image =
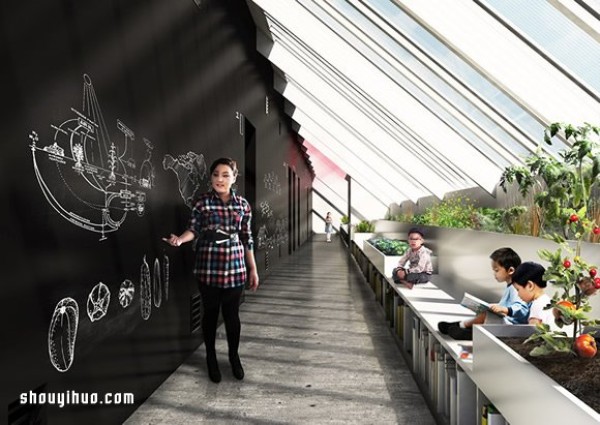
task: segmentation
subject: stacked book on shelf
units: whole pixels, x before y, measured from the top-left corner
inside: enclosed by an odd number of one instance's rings
[[[481,425],[505,425],[507,424],[504,418],[492,404],[487,404],[482,407]]]

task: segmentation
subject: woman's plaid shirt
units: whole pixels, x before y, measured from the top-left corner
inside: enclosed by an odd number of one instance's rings
[[[194,272],[201,285],[223,288],[232,288],[244,286],[246,282],[245,249],[253,250],[253,240],[251,232],[251,207],[247,200],[232,191],[230,200],[226,205],[213,190],[209,192],[201,195],[193,208],[188,228],[196,235],[196,258]],[[219,243],[209,241],[200,237],[201,232],[212,231],[220,230],[230,234],[238,233],[239,237],[223,241]]]

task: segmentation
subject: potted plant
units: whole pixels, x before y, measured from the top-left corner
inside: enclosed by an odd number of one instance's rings
[[[404,240],[391,239],[383,237],[369,240],[371,244],[385,255],[388,256],[402,256],[406,252],[410,245]]]
[[[355,227],[355,232],[358,233],[373,233],[375,229],[375,228],[374,224],[369,221],[365,220],[361,220]]]
[[[352,227],[352,233],[351,237],[355,244],[361,249],[363,249],[364,241],[369,239],[373,237],[374,235],[375,228],[374,224],[366,220],[361,220],[360,222]]]
[[[363,245],[363,252],[379,272],[385,276],[391,276],[393,268],[396,267],[401,256],[405,253],[409,246],[406,241],[391,239],[383,237],[366,240]]]

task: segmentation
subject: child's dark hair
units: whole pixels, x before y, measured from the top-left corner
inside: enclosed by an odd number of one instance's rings
[[[237,163],[236,161],[232,159],[227,157],[222,157],[224,158],[219,158],[214,161],[210,167],[210,174],[212,174],[218,165],[226,165],[230,167],[233,171],[235,177],[238,173]]]
[[[516,270],[512,277],[512,282],[524,286],[531,281],[536,285],[541,288],[545,288],[547,286],[547,282],[544,280],[545,268],[540,264],[533,262],[523,262]]]
[[[424,238],[424,234],[422,230],[416,227],[413,227],[412,229],[411,227],[407,233],[407,235],[414,234],[418,234],[422,237],[420,238]]]
[[[490,259],[492,260],[505,269],[508,270],[512,267],[515,269],[521,264],[521,259],[517,253],[512,249],[507,247],[503,247],[496,250],[490,255]]]

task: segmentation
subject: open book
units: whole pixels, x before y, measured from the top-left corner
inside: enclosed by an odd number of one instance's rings
[[[473,311],[477,314],[484,312],[489,312],[487,311],[494,313],[490,309],[490,304],[468,293],[465,293],[461,302],[461,305]]]

